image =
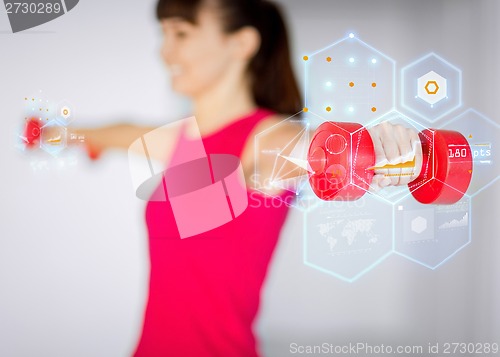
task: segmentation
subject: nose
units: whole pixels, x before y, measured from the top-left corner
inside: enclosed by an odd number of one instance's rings
[[[167,64],[172,63],[175,55],[175,40],[170,36],[165,35],[164,38],[161,48],[160,52],[163,59]]]

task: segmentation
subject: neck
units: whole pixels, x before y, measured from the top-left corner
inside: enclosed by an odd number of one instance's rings
[[[247,81],[242,80],[224,85],[217,86],[199,96],[194,98],[194,113],[201,135],[206,134],[228,124],[232,121],[256,109],[256,105],[254,99]]]

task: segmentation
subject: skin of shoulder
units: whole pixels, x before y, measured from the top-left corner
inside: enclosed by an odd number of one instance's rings
[[[251,132],[244,147],[241,158],[243,168],[247,185],[251,188],[255,188],[255,185],[264,186],[267,180],[271,178],[277,155],[281,151],[283,155],[287,155],[293,149],[294,145],[288,145],[305,128],[296,121],[283,122],[288,116],[276,114],[260,122]],[[290,177],[306,174],[305,170],[299,169],[295,166],[291,166],[288,171],[293,171]],[[258,152],[255,151],[256,147],[256,135],[261,134],[258,138]]]

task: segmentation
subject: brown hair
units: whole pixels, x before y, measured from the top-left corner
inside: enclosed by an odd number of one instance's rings
[[[259,50],[249,63],[248,69],[252,82],[252,90],[255,102],[258,106],[270,109],[278,113],[294,114],[302,109],[302,102],[296,80],[291,66],[288,37],[284,21],[279,8],[274,3],[264,0],[159,0],[157,6],[157,16],[159,20],[171,17],[180,17],[196,25],[197,10],[207,2],[214,3],[216,9],[220,13],[224,31],[229,34],[247,26],[251,26],[257,29],[260,35],[261,43]]]

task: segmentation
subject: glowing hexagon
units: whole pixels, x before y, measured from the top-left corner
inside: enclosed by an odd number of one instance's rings
[[[417,82],[418,88],[418,97],[432,105],[447,97],[447,80],[435,72],[431,71],[419,78],[418,78]]]
[[[466,193],[471,197],[491,185],[500,178],[500,165],[496,164],[496,157],[500,156],[500,151],[498,145],[498,139],[500,135],[500,125],[472,108],[468,110],[446,123],[442,125],[440,129],[459,131],[467,140],[471,150],[473,166],[472,178],[468,189]],[[449,155],[458,156],[462,156],[462,152],[452,148]]]
[[[427,94],[437,94],[437,92],[439,89],[439,87],[436,81],[428,81],[424,87]]]
[[[67,128],[57,121],[55,120],[51,120],[45,125],[41,128],[40,141],[40,146],[43,150],[52,155],[56,156],[67,147]]]
[[[433,122],[447,115],[462,105],[462,100],[462,74],[459,69],[434,53],[430,53],[407,66],[402,69],[402,89],[401,104],[403,108],[418,116],[427,120]]]
[[[60,112],[61,116],[65,119],[69,119],[71,116],[71,110],[70,108],[65,106],[66,107],[62,107]]]
[[[57,109],[57,117],[60,122],[65,125],[66,125],[74,121],[75,117],[75,115],[73,107],[70,103],[66,101],[63,101],[58,104]]]
[[[357,279],[379,264],[392,253],[393,242],[392,233],[392,206],[368,195],[366,195],[355,201],[323,201],[318,205],[304,214],[304,264],[308,266],[346,281],[351,282]]]
[[[418,216],[412,220],[411,223],[411,230],[416,233],[419,234],[426,230],[427,228],[427,219],[424,218],[420,216]]]
[[[395,235],[394,244],[395,253],[431,269],[435,269],[451,258],[471,241],[471,202],[469,197],[465,197],[453,205],[427,205],[419,203],[412,197],[408,197],[394,206],[394,231]]]
[[[393,109],[395,105],[395,62],[389,57],[355,37],[351,35],[311,54],[303,57],[305,74],[304,87],[305,107],[329,120],[342,121],[353,121],[363,124]],[[322,122],[314,121],[310,123],[314,128]]]

